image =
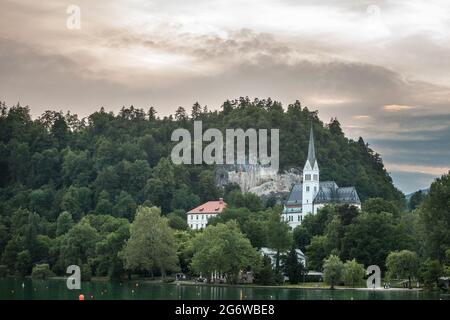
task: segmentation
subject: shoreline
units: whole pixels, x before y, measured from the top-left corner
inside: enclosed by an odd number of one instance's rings
[[[268,285],[268,286],[253,284],[216,284],[202,283],[198,283],[187,281],[176,281],[169,284],[179,285],[202,286],[213,286],[230,287],[253,288],[263,288],[286,289],[295,289],[318,290],[328,290],[326,291],[337,290],[361,291],[394,292],[398,291],[415,292],[424,291],[424,288],[392,288],[386,289],[382,287],[378,288],[373,288],[357,287],[353,288],[351,287],[337,286],[333,289],[327,286],[321,286],[317,287],[305,285]]]
[[[161,279],[152,279],[146,278],[118,280],[111,280],[106,277],[92,277],[92,279],[85,282],[112,282],[129,283],[138,282],[160,284],[164,284],[178,286],[182,285],[191,286],[218,287],[252,288],[261,288],[284,289],[294,289],[317,290],[324,290],[329,291],[333,290],[340,291],[363,291],[386,292],[409,292],[432,291],[438,291],[436,290],[431,290],[424,288],[403,288],[395,287],[387,289],[382,287],[378,288],[354,287],[337,286],[333,289],[323,283],[314,283],[314,282],[302,284],[297,284],[293,285],[289,284],[279,285],[269,285],[247,284],[205,283],[190,281],[178,281],[166,282]],[[56,276],[45,279],[32,279],[29,275],[26,278],[33,280],[55,280],[59,281],[66,280],[66,278],[62,276]],[[21,279],[17,277],[7,276],[10,278]]]

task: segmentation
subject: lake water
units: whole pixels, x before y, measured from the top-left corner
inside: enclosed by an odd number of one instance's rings
[[[135,281],[127,282],[94,281],[82,283],[81,290],[68,290],[64,279],[52,280],[39,280],[12,278],[2,278],[0,282],[0,299],[67,299],[76,300],[81,292],[85,295],[86,300],[95,299],[99,300],[108,299],[168,299],[205,300],[216,299],[227,300],[231,299],[244,300],[327,300],[331,299],[338,300],[346,299],[397,300],[438,299],[450,300],[450,295],[437,292],[415,291],[389,291],[379,290],[375,291],[355,290],[298,289],[234,286],[179,285],[173,283],[167,284]]]

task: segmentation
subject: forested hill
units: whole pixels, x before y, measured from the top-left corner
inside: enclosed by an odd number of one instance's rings
[[[314,125],[317,157],[321,171],[321,180],[334,180],[341,186],[356,186],[362,200],[373,197],[380,197],[401,202],[404,198],[403,194],[393,186],[392,181],[385,169],[380,155],[371,150],[361,137],[357,142],[346,138],[337,120],[333,119],[328,125],[321,122],[316,111],[310,111],[297,102],[284,108],[280,103],[269,99],[250,101],[247,97],[225,102],[220,111],[210,111],[197,103],[186,110],[180,106],[174,116],[159,118],[154,109],[123,108],[117,115],[100,110],[81,120],[75,115],[49,111],[33,121],[28,107],[1,105],[0,130],[0,209],[4,215],[16,208],[23,207],[38,213],[49,221],[54,221],[62,211],[69,211],[76,220],[89,213],[105,213],[132,219],[136,206],[145,203],[160,206],[165,213],[177,209],[186,209],[203,201],[217,198],[222,193],[214,185],[214,168],[205,166],[174,166],[169,159],[173,144],[170,140],[172,131],[181,127],[192,129],[194,119],[203,121],[203,129],[212,128],[280,128],[280,166],[282,170],[294,167],[302,167],[306,158],[310,123]]]

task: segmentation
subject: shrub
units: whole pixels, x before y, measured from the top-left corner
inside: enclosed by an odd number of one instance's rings
[[[427,288],[432,288],[436,285],[439,285],[439,277],[442,276],[443,270],[442,266],[441,265],[438,260],[435,260],[427,259],[423,264],[420,269],[420,277],[424,284]]]
[[[161,280],[165,283],[171,283],[175,281],[175,278],[173,277],[166,277]]]
[[[92,277],[92,272],[91,267],[87,264],[83,264],[80,269],[81,273],[81,281],[90,281]]]
[[[37,264],[33,267],[32,271],[31,276],[33,279],[46,279],[49,277],[54,276],[53,272],[50,269],[49,264]]]

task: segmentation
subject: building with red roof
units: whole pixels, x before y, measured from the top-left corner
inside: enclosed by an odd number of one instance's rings
[[[205,228],[207,224],[209,219],[216,216],[225,210],[226,204],[221,197],[218,201],[209,201],[187,212],[187,223],[191,229],[201,229]]]

